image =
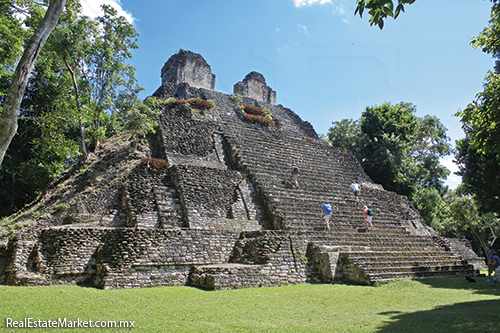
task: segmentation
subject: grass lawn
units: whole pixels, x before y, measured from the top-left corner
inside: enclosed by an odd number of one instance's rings
[[[165,287],[140,289],[100,290],[75,286],[30,287],[0,286],[0,332],[7,332],[180,332],[430,332],[500,332],[500,285],[493,287],[481,277],[476,277],[476,283],[469,283],[463,278],[402,280],[374,287],[337,284],[333,285],[317,285],[307,284],[291,286],[220,291],[204,291],[187,287]],[[60,319],[87,321],[134,321],[135,328],[124,329],[72,328],[60,329],[6,328],[7,318],[17,321],[23,321],[25,317],[43,321]]]

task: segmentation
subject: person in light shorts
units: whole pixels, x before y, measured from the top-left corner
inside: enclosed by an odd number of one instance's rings
[[[325,231],[329,231],[330,230],[330,226],[329,221],[332,213],[332,209],[330,204],[327,202],[325,202],[322,207],[322,216],[324,219],[326,224],[326,228]]]
[[[373,214],[371,210],[365,204],[364,209],[365,223],[368,229],[369,228],[371,229],[369,230],[374,230],[374,228],[372,222]]]

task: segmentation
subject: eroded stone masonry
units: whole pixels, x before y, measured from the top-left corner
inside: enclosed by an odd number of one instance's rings
[[[370,179],[350,151],[331,147],[321,141],[312,126],[291,110],[276,104],[276,92],[269,87],[261,73],[251,72],[235,85],[233,96],[214,91],[215,77],[202,55],[183,50],[169,59],[161,71],[161,85],[153,95],[165,100],[171,98],[187,100],[193,98],[214,101],[215,109],[199,110],[189,104],[165,104],[159,120],[160,128],[150,156],[168,161],[169,168],[155,168],[123,153],[125,164],[113,169],[103,164],[95,176],[89,171],[87,182],[102,182],[102,188],[89,194],[82,190],[64,194],[78,199],[59,215],[54,213],[49,222],[18,234],[0,254],[3,264],[2,283],[14,285],[40,285],[75,283],[104,288],[125,288],[187,285],[207,289],[224,289],[282,285],[310,282],[332,283],[346,282],[370,285],[398,278],[441,277],[471,275],[476,271],[467,259],[475,260],[463,243],[442,238],[424,223],[407,198],[385,190]],[[361,205],[355,202],[349,186],[353,181],[364,185],[359,199],[374,210],[374,231],[365,230]],[[275,123],[269,127],[246,119],[239,103],[266,108]],[[333,205],[332,230],[326,233],[319,209],[326,200]],[[300,187],[294,188],[285,182],[294,163],[301,167]]]

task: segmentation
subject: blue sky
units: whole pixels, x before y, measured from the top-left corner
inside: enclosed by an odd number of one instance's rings
[[[416,104],[417,116],[436,115],[447,128],[452,142],[463,137],[459,120],[451,115],[466,107],[482,89],[483,78],[493,66],[493,59],[479,50],[474,50],[469,42],[487,25],[492,3],[484,0],[418,0],[395,20],[387,20],[383,30],[370,26],[367,17],[354,16],[355,0],[142,0],[84,0],[86,14],[98,8],[100,3],[111,3],[132,21],[139,33],[139,49],[134,51],[132,64],[137,67],[136,77],[145,89],[143,97],[151,95],[160,85],[160,70],[169,57],[181,47],[203,55],[216,77],[215,91],[232,94],[234,84],[242,80],[252,70],[264,75],[269,86],[277,92],[277,103],[294,110],[302,119],[311,122],[317,132],[326,134],[332,122],[346,118],[359,119],[365,108],[387,102],[395,104],[403,101]],[[459,183],[458,177],[450,176],[446,183],[452,187]],[[455,170],[450,157],[442,163]]]

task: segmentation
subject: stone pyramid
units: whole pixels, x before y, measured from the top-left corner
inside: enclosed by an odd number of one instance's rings
[[[144,150],[131,154],[115,140],[87,171],[86,183],[97,183],[92,191],[79,185],[46,199],[46,204],[53,203],[51,214],[40,216],[34,227],[18,234],[0,254],[5,260],[2,283],[18,285],[77,283],[102,288],[123,288],[188,285],[206,289],[223,289],[283,285],[308,282],[329,283],[343,282],[370,285],[399,278],[441,277],[475,275],[473,261],[480,261],[463,243],[443,238],[425,224],[407,198],[385,190],[369,178],[351,152],[329,146],[319,138],[313,127],[288,108],[276,104],[276,92],[269,87],[261,74],[252,72],[234,86],[234,95],[215,92],[215,76],[201,55],[182,49],[167,61],[161,71],[162,84],[153,95],[165,101],[159,121],[159,130]],[[327,232],[320,211],[325,200],[332,205],[331,230]],[[366,230],[362,205],[368,205],[374,212],[374,230]],[[298,187],[289,182],[290,170],[295,163],[301,170]],[[363,185],[359,203],[355,200],[349,185],[355,182]],[[66,209],[59,211],[55,202],[67,199]]]

